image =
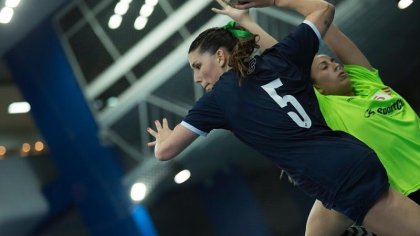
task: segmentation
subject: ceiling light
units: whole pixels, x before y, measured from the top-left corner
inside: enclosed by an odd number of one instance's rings
[[[20,2],[20,0],[6,0],[5,5],[7,7],[14,8],[18,6]]]
[[[144,199],[145,198],[147,189],[145,184],[140,182],[134,184],[131,189],[130,195],[132,199],[132,200],[136,201],[140,201]]]
[[[0,23],[6,24],[10,22],[13,16],[14,11],[13,10],[12,8],[7,7],[3,7],[0,12]]]
[[[398,8],[400,9],[404,9],[410,6],[413,2],[413,0],[397,0],[398,4]]]
[[[126,13],[129,8],[129,4],[127,3],[122,2],[118,2],[115,7],[114,9],[114,13],[118,15],[122,15],[126,14]]]
[[[15,103],[11,103],[8,108],[8,112],[9,114],[13,114],[26,113],[30,111],[31,107],[29,103],[25,102],[13,102]]]
[[[139,12],[141,16],[145,17],[149,17],[153,12],[154,11],[154,7],[149,5],[143,5],[140,10],[140,12]]]
[[[5,153],[6,155],[7,150],[5,146],[0,146],[0,157],[4,157]]]
[[[118,105],[119,101],[120,100],[116,97],[109,97],[106,102],[108,107],[116,107]]]
[[[122,16],[120,15],[112,15],[109,20],[108,25],[109,28],[112,29],[117,29],[121,24],[122,20]]]
[[[174,177],[174,181],[178,184],[184,183],[186,181],[190,178],[191,174],[189,170],[184,170],[180,172]]]
[[[31,149],[31,147],[29,143],[23,143],[22,145],[22,149],[21,149],[23,153],[28,153]]]
[[[43,150],[44,150],[44,146],[43,142],[39,141],[37,141],[34,146],[34,149],[39,152]]]
[[[134,24],[134,28],[138,30],[139,30],[143,29],[146,25],[148,21],[148,19],[147,18],[142,16],[138,16],[135,21]]]
[[[158,2],[158,0],[147,0],[145,1],[146,5],[155,6]]]

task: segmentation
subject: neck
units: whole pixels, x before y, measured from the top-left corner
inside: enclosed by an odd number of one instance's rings
[[[347,93],[343,95],[345,96],[355,96],[355,94],[352,90]]]

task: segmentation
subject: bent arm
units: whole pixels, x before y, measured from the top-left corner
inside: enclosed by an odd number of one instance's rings
[[[166,119],[163,119],[162,126],[159,121],[155,121],[157,131],[150,128],[146,129],[150,134],[156,138],[156,140],[147,144],[151,147],[154,146],[154,152],[155,156],[158,160],[163,161],[169,160],[175,157],[193,142],[198,136],[198,135],[186,128],[181,125],[177,125],[173,130],[169,129],[168,124]]]
[[[239,24],[250,32],[255,35],[259,35],[259,41],[257,42],[260,47],[261,52],[262,52],[278,43],[278,40],[277,40],[269,34],[263,29],[248,15],[246,15],[246,16],[242,18],[242,20],[238,22]]]
[[[155,155],[158,160],[164,161],[172,159],[192,143],[192,142],[199,136],[181,125],[177,125],[174,129],[170,136],[163,141],[159,143],[155,147]]]
[[[287,7],[293,9],[303,15],[305,19],[311,22],[316,26],[322,37],[325,35],[334,18],[335,9],[333,5],[325,1],[319,0],[290,0],[286,1],[282,0],[275,0],[276,5],[282,7],[282,6]]]
[[[255,35],[259,35],[259,41],[257,42],[260,47],[260,51],[262,52],[279,42],[258,25],[250,16],[248,10],[243,10],[237,9],[226,3],[222,0],[216,0],[223,9],[212,8],[212,10],[218,14],[229,16],[231,18],[248,31]]]
[[[366,57],[350,38],[349,38],[334,25],[331,25],[324,38],[324,40],[330,49],[335,53],[342,63],[362,66],[371,70],[373,69],[370,63]]]
[[[246,3],[235,4],[234,7],[238,9],[248,9],[254,7],[263,7],[273,5],[273,4],[279,7],[286,7],[294,10],[298,12],[304,16],[306,20],[311,21],[315,25],[322,36],[324,36],[330,25],[334,17],[335,9],[333,5],[327,2],[320,0],[258,0],[247,0]]]

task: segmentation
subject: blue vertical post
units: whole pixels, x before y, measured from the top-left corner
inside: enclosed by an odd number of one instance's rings
[[[158,235],[154,225],[150,216],[147,209],[142,205],[138,205],[133,208],[133,216],[136,223],[142,235],[147,236],[156,236]]]
[[[78,208],[82,218],[91,235],[147,235],[153,236],[156,235],[142,229],[143,225],[132,212],[133,206],[128,197],[128,192],[122,184],[122,173],[115,149],[103,146],[98,137],[98,127],[67,60],[51,23],[48,21],[43,23],[5,56],[5,61],[9,66],[13,77],[24,97],[31,105],[33,118],[48,146],[59,174],[61,183],[71,195],[72,200]],[[148,215],[144,210],[143,215]],[[147,223],[145,227],[151,227]]]

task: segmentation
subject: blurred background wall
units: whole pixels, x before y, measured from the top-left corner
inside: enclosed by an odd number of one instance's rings
[[[151,1],[69,0],[65,1],[47,1],[43,4],[21,1],[9,25],[0,25],[1,59],[0,95],[2,101],[17,100],[27,101],[31,107],[30,113],[11,116],[1,113],[0,144],[10,148],[6,154],[0,156],[0,185],[2,192],[0,199],[0,235],[303,235],[306,217],[313,202],[285,179],[280,179],[280,170],[259,154],[240,143],[229,132],[214,131],[206,139],[202,138],[171,162],[157,162],[145,144],[151,139],[144,130],[156,119],[167,117],[172,125],[180,121],[203,91],[193,83],[186,56],[188,44],[203,28],[222,25],[228,20],[224,17],[216,16],[209,10],[216,3],[210,0],[193,1],[169,0]],[[383,81],[404,96],[416,111],[420,111],[419,83],[420,49],[419,4],[415,3],[405,10],[398,9],[394,1],[370,1],[340,0],[332,1],[337,7],[335,23],[358,44],[381,74]],[[284,37],[303,20],[300,16],[290,11],[269,8],[250,11],[254,18],[267,30],[278,38]],[[22,152],[23,143],[31,144],[40,139],[47,147],[39,151]],[[176,175],[183,177],[185,181],[173,181]],[[321,52],[330,52],[322,44]],[[13,33],[13,26],[21,31]]]

